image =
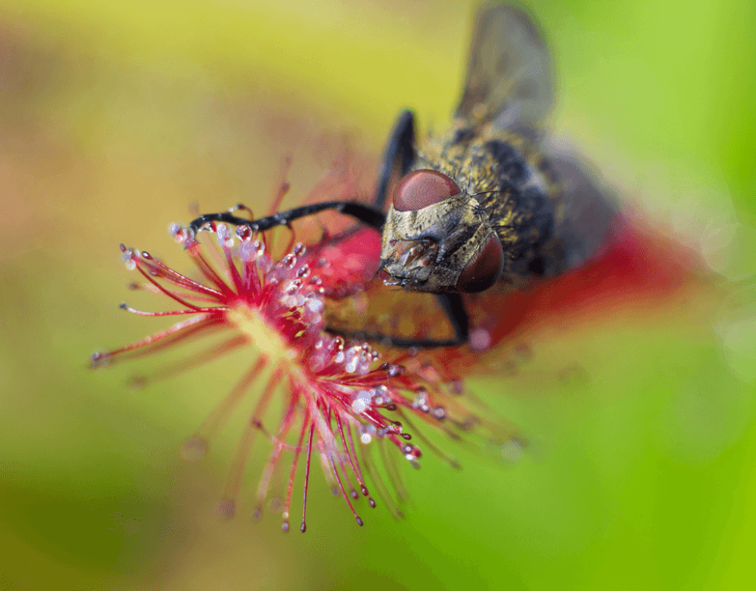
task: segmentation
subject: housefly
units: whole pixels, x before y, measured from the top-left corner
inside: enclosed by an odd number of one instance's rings
[[[477,14],[463,92],[450,129],[418,143],[415,138],[414,113],[404,110],[393,128],[384,153],[374,202],[370,205],[354,201],[326,202],[303,206],[251,222],[227,213],[202,215],[189,225],[195,232],[211,221],[222,221],[262,231],[325,210],[337,210],[383,232],[380,264],[386,283],[409,290],[434,293],[450,320],[456,336],[445,341],[387,337],[396,346],[453,346],[469,341],[469,322],[461,294],[497,289],[518,290],[536,278],[553,276],[576,267],[590,257],[602,243],[615,216],[615,209],[575,156],[557,150],[543,131],[542,123],[553,102],[554,86],[550,53],[537,27],[521,9],[501,4],[485,5]],[[369,338],[386,339],[387,335],[363,335]],[[383,213],[392,187],[389,209]]]

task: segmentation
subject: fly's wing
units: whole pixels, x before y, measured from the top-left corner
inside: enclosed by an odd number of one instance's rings
[[[527,131],[538,130],[538,123],[549,111],[554,95],[551,60],[548,49],[536,26],[522,10],[502,4],[493,4],[483,8],[478,12],[474,30],[464,90],[455,116],[476,125],[491,122],[502,128]]]
[[[561,252],[563,270],[574,268],[595,255],[608,238],[610,229],[617,218],[618,206],[612,193],[600,182],[599,177],[584,160],[552,140],[545,145],[547,163],[554,173],[561,190],[554,230],[554,236]]]

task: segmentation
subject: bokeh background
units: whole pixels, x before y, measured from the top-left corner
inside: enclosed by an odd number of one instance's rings
[[[241,422],[229,425],[202,463],[185,464],[179,448],[237,376],[230,361],[140,390],[128,388],[128,365],[91,373],[86,362],[92,351],[129,342],[158,328],[159,320],[130,317],[117,310],[131,278],[119,262],[119,242],[148,249],[184,269],[180,251],[165,232],[169,221],[189,221],[191,204],[216,212],[238,202],[266,204],[276,184],[281,156],[293,152],[291,205],[313,186],[329,157],[322,139],[346,133],[366,154],[377,155],[398,111],[414,107],[424,127],[445,125],[460,90],[475,2],[429,0],[213,1],[0,0],[0,328],[0,589],[556,589],[739,589],[753,582],[756,539],[756,426],[753,421],[756,345],[753,284],[756,177],[752,148],[756,139],[756,5],[748,0],[598,3],[585,0],[528,3],[552,45],[560,92],[551,127],[587,153],[621,197],[680,241],[700,251],[717,286],[662,305],[537,334],[528,343],[535,354],[519,374],[481,378],[471,384],[493,407],[522,424],[534,446],[512,467],[469,448],[457,451],[465,469],[457,473],[429,454],[420,471],[406,473],[411,499],[400,522],[380,508],[363,516],[366,527],[358,528],[341,501],[332,499],[319,473],[313,473],[307,534],[281,534],[279,516],[270,512],[257,524],[247,517],[266,450],[254,455],[245,481],[248,503],[231,522],[217,519],[214,510]],[[557,379],[561,369],[580,366],[582,380]]]

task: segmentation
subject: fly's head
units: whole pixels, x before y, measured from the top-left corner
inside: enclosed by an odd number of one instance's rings
[[[438,293],[443,292],[478,292],[490,288],[501,275],[504,257],[500,240],[489,224],[487,215],[476,199],[460,190],[454,180],[443,174],[432,170],[418,170],[404,176],[396,188],[383,233],[381,257],[381,267],[387,275],[386,284],[400,286],[408,290]]]

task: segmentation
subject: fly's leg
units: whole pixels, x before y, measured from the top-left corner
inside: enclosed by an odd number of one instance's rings
[[[379,174],[376,193],[375,206],[379,209],[385,209],[391,177],[397,172],[400,179],[409,172],[415,160],[415,135],[414,116],[411,111],[406,110],[401,113],[392,129],[388,143],[384,151],[381,168]]]
[[[375,207],[357,202],[345,201],[334,201],[311,204],[292,209],[252,221],[235,216],[230,212],[225,212],[201,215],[190,223],[189,228],[195,233],[208,223],[213,222],[222,222],[237,226],[249,226],[254,232],[265,231],[277,226],[283,225],[287,226],[294,220],[328,210],[333,210],[352,217],[376,230],[381,231],[385,222],[385,214]]]
[[[455,333],[455,338],[452,344],[444,346],[452,346],[466,344],[469,340],[469,318],[460,293],[443,293],[436,295],[437,300],[441,305]]]

